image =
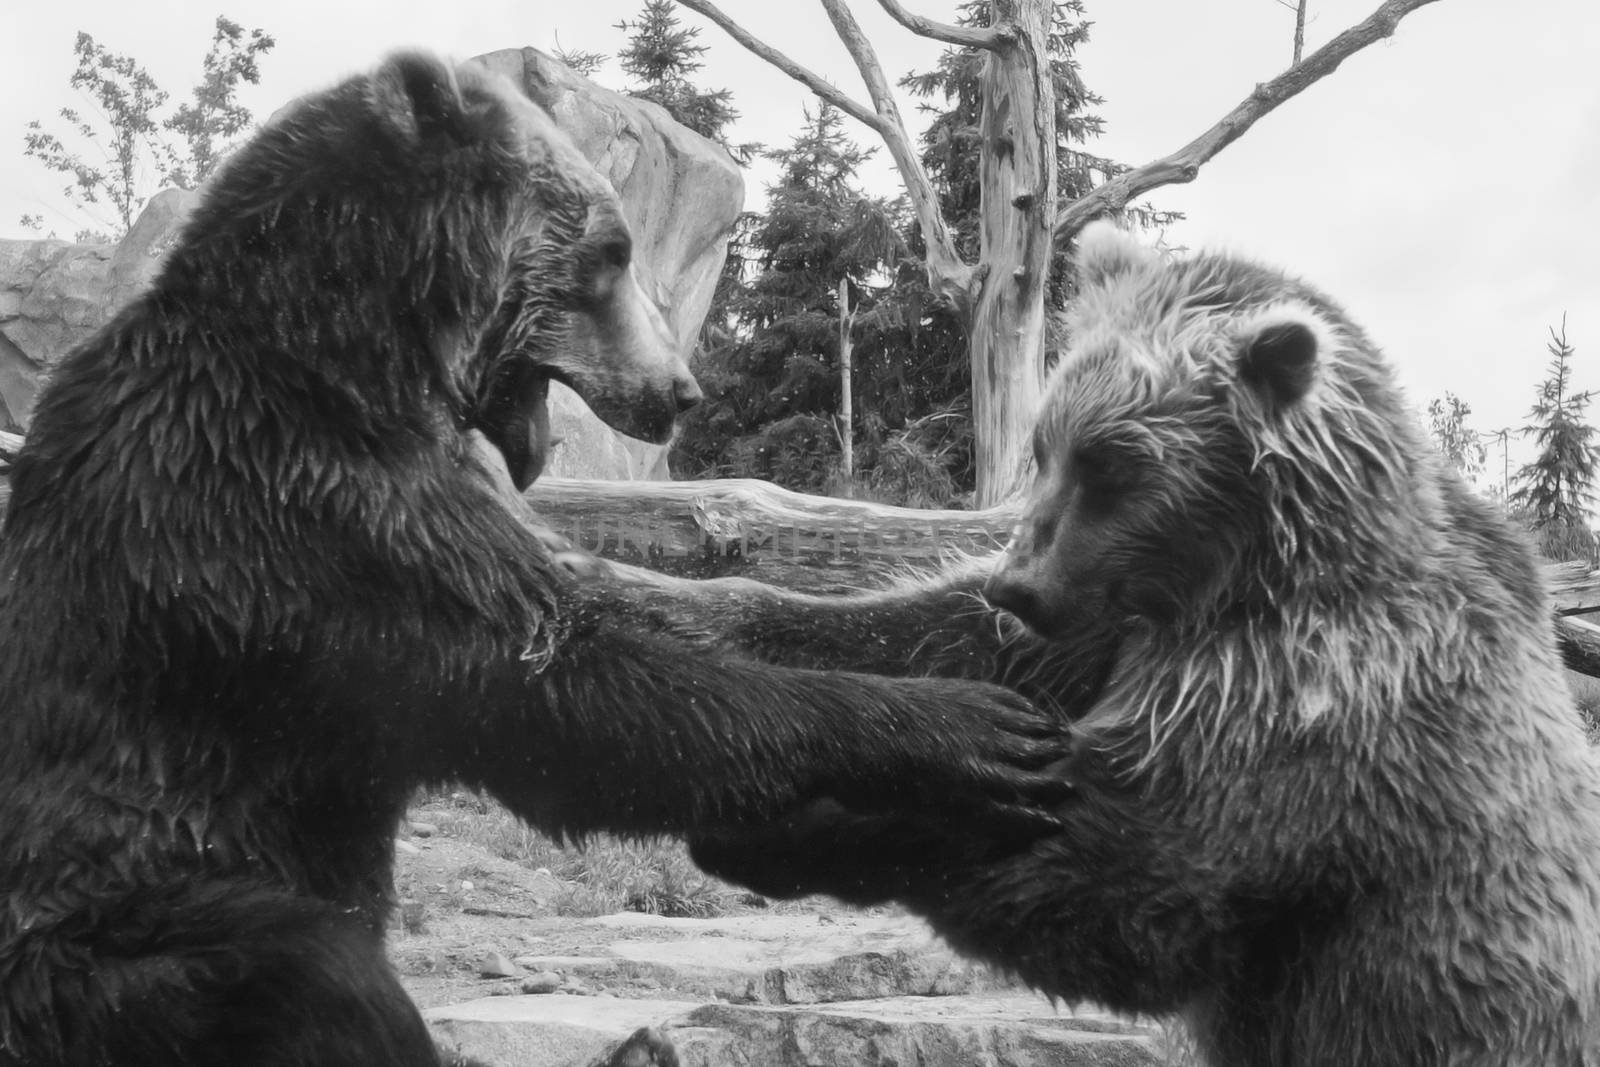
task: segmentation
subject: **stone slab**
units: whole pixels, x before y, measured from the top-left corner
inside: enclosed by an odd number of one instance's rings
[[[502,1067],[525,1064],[531,1067],[585,1067],[642,1026],[658,1026],[695,1010],[699,1005],[689,1002],[548,994],[544,995],[491,997],[424,1011],[424,1016],[440,1044]]]
[[[1003,989],[1010,984],[981,965],[959,958],[918,920],[902,915],[784,916],[741,916],[712,919],[680,919],[631,914],[596,918],[592,925],[616,930],[619,936],[606,945],[603,956],[518,956],[525,967],[551,970],[602,984],[620,978],[649,983],[680,996],[694,996],[739,1003],[812,1004],[907,995],[943,995]]]
[[[971,1067],[1154,1067],[1165,1062],[1160,1031],[1098,1013],[1060,1009],[1034,994],[1015,993],[967,997],[900,997],[824,1005],[780,1006],[549,995],[488,998],[425,1013],[444,1044],[493,1063],[572,1067],[588,1064],[641,1026],[660,1026],[676,1045],[683,1067],[728,1067],[757,1064],[770,1067]]]

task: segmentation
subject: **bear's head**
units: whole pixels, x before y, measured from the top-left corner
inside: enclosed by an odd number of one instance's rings
[[[631,236],[616,193],[544,111],[507,80],[470,63],[454,66],[426,54],[402,52],[373,71],[288,106],[218,171],[166,270],[169,282],[189,280],[212,303],[234,301],[258,341],[310,365],[378,422],[427,420],[441,403],[459,428],[479,427],[505,453],[519,485],[535,477],[544,452],[545,392],[551,379],[567,384],[618,431],[657,443],[669,439],[677,416],[701,397],[658,312],[634,279]]]
[[[1098,223],[1082,233],[1077,262],[1079,294],[1066,321],[1069,345],[1052,371],[1033,437],[1037,476],[1014,536],[985,589],[988,599],[1048,637],[1129,624],[1213,626],[1240,612],[1319,597],[1333,605],[1349,591],[1393,578],[1398,552],[1426,551],[1429,509],[1438,508],[1436,461],[1375,348],[1329,299],[1282,273],[1236,257],[1204,255],[1179,260],[1147,248],[1110,223]]]

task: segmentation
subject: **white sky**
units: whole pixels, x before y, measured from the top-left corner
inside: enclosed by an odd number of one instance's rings
[[[1159,191],[1153,201],[1190,215],[1169,237],[1176,243],[1228,248],[1289,266],[1342,301],[1396,361],[1418,406],[1450,389],[1471,404],[1478,430],[1521,425],[1544,369],[1547,327],[1566,315],[1579,389],[1600,386],[1600,8],[1591,0],[1549,0],[1521,7],[1498,0],[1440,0],[1406,18],[1393,38],[1358,54],[1332,76],[1280,108],[1206,166],[1192,185]],[[408,0],[165,0],[158,9],[124,0],[4,0],[9,33],[0,36],[0,141],[10,162],[0,170],[0,237],[23,237],[20,214],[44,213],[47,226],[69,235],[82,224],[57,210],[61,180],[21,154],[24,123],[84,103],[68,86],[75,32],[85,29],[110,49],[136,56],[177,99],[194,83],[217,13],[273,33],[279,44],[264,60],[262,84],[245,95],[259,119],[293,96],[332,82],[396,47],[422,45],[459,57],[522,44],[615,52],[624,40],[613,24],[636,14],[640,0],[460,0],[454,5]],[[1080,55],[1087,84],[1104,98],[1108,133],[1095,149],[1135,165],[1169,152],[1206,128],[1289,59],[1293,13],[1274,0],[1088,0],[1095,30]],[[701,84],[731,87],[743,116],[735,138],[783,144],[798,130],[807,92],[686,11],[710,49]],[[865,92],[819,6],[809,0],[725,0],[722,6],[757,34],[864,100]],[[870,0],[852,2],[891,76],[930,66],[938,49],[893,25]],[[1379,0],[1312,0],[1307,51],[1368,14]],[[954,6],[945,0],[904,0],[914,11],[948,21]],[[870,177],[877,192],[893,190],[886,161]],[[757,171],[748,184],[752,203],[770,172]],[[600,80],[622,89],[614,67]]]

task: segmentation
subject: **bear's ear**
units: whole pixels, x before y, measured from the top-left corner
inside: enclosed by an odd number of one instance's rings
[[[1133,235],[1108,219],[1102,219],[1091,223],[1082,230],[1077,240],[1076,269],[1080,287],[1085,288],[1101,283],[1119,274],[1130,273],[1158,259],[1158,254],[1139,243]]]
[[[391,128],[402,142],[416,144],[442,136],[458,141],[466,139],[466,107],[454,68],[436,56],[422,52],[402,52],[388,57],[372,76],[371,91],[373,109],[380,122]]]
[[[1278,403],[1287,405],[1297,402],[1309,392],[1315,380],[1318,359],[1326,357],[1332,343],[1333,328],[1311,309],[1295,305],[1285,305],[1268,309],[1242,323],[1240,339],[1240,377],[1265,391]]]

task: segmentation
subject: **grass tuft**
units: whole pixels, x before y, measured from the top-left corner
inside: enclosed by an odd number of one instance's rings
[[[701,872],[691,861],[682,842],[661,839],[625,840],[602,834],[578,843],[562,844],[523,823],[494,800],[474,793],[455,792],[419,797],[441,834],[467,842],[497,857],[533,869],[546,869],[569,888],[553,902],[555,914],[586,918],[625,910],[676,917],[715,917],[748,905],[747,894]]]

